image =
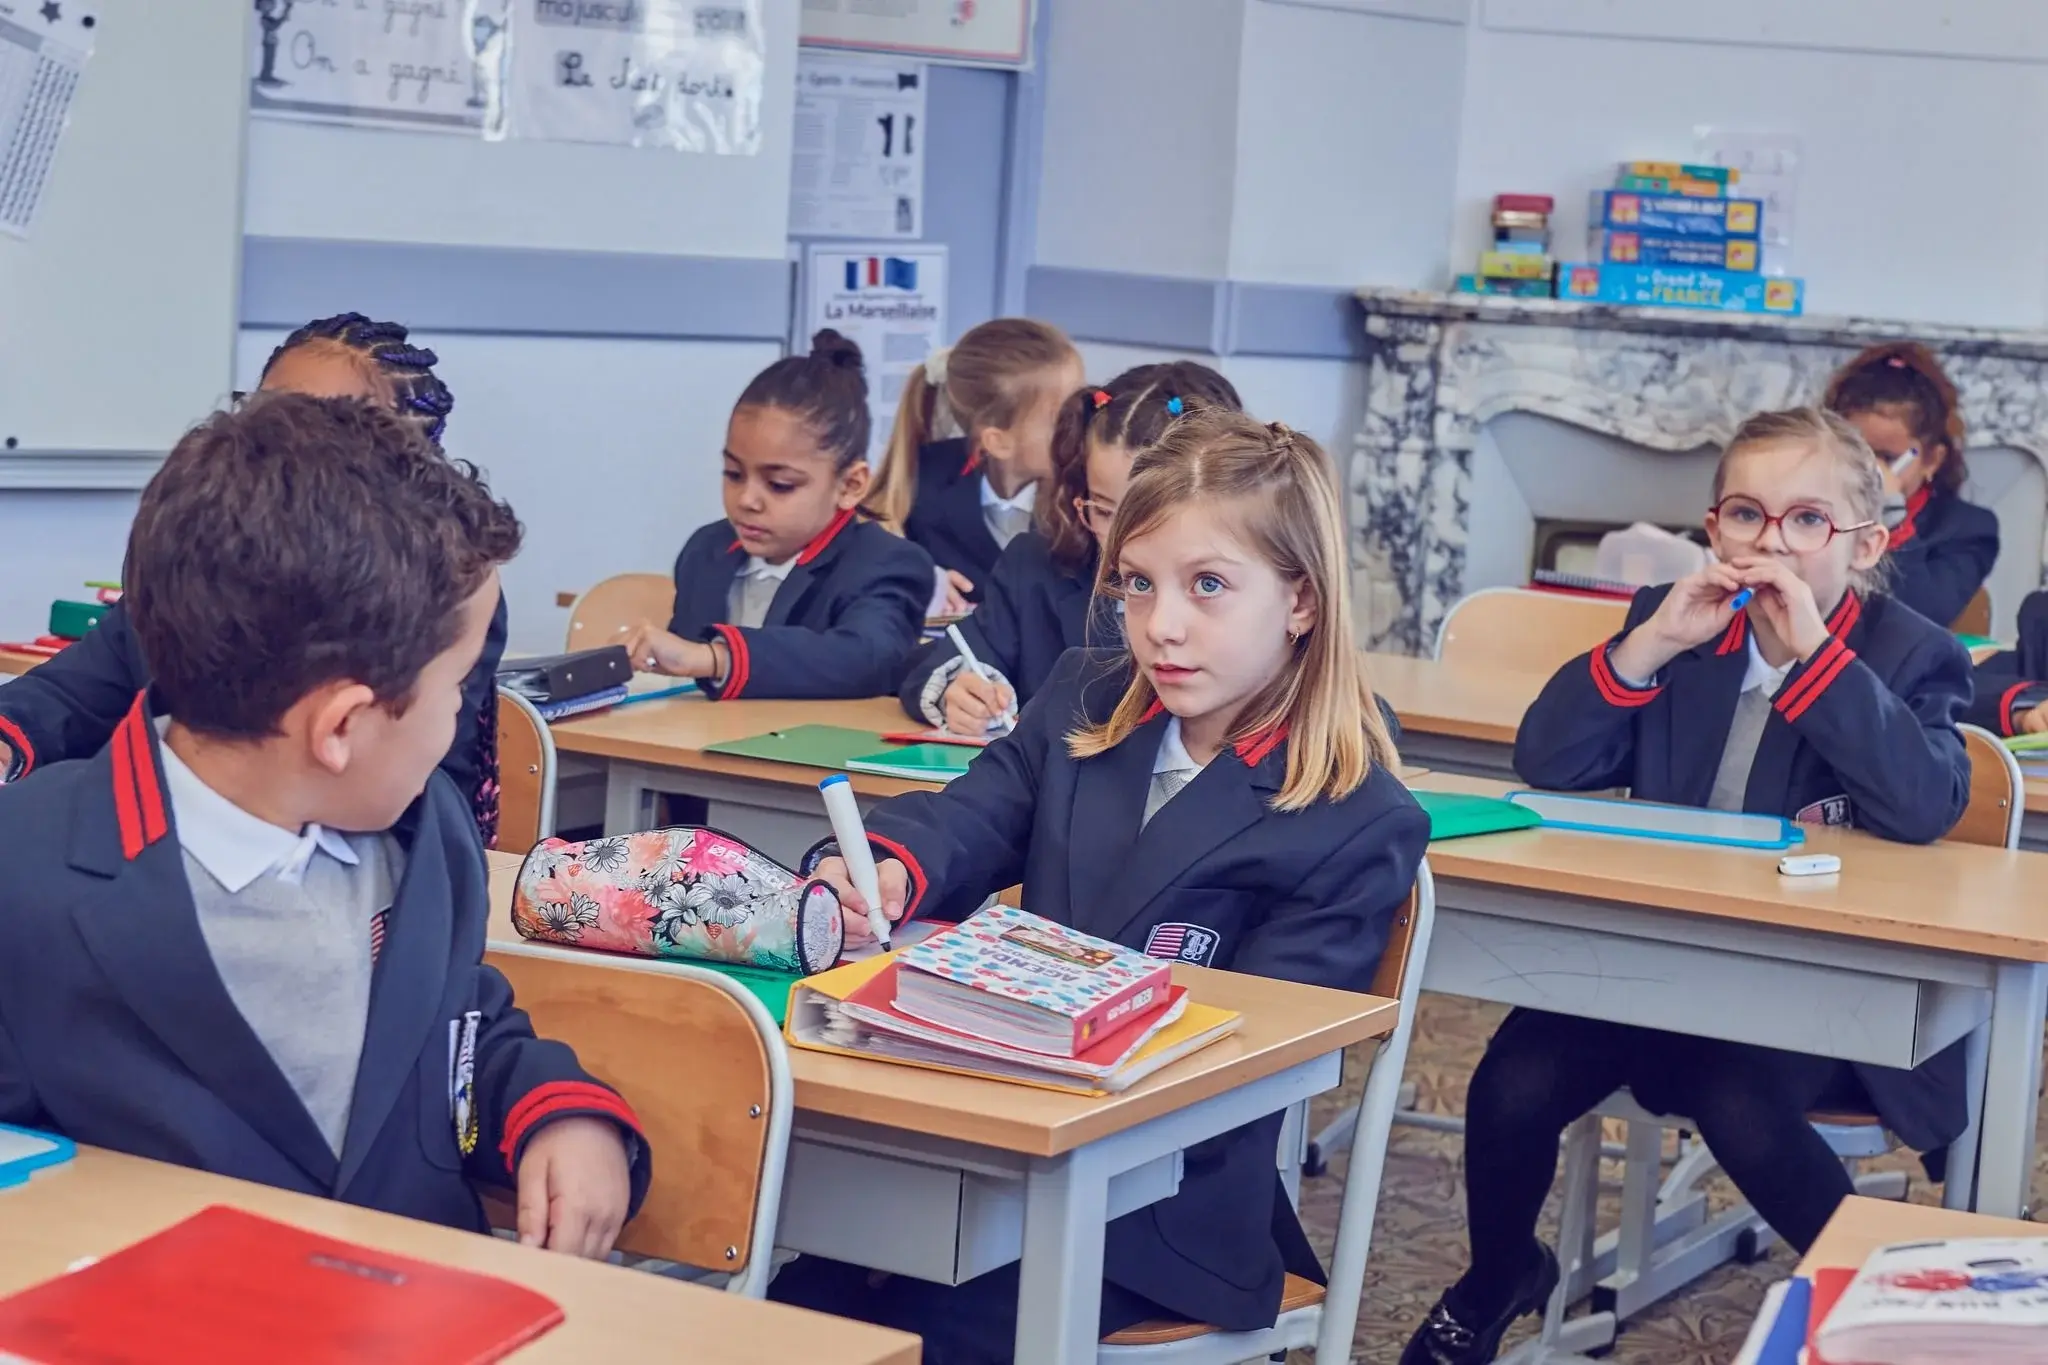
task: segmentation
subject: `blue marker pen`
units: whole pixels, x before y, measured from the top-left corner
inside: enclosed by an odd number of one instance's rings
[[[1738,612],[1744,609],[1753,598],[1755,589],[1748,587],[1744,587],[1730,599],[1728,604],[1731,612]]]

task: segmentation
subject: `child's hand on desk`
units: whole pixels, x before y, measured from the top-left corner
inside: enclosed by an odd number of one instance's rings
[[[2019,714],[2015,719],[2015,733],[2026,734],[2048,733],[2048,702],[2044,702]],[[0,770],[4,770],[5,764],[4,758],[0,758]]]
[[[1008,687],[988,680],[964,667],[949,684],[942,698],[945,715],[945,727],[950,733],[976,737],[984,736],[998,719],[1006,715],[1015,703],[1014,692]]]
[[[1727,603],[1743,587],[1743,581],[1731,565],[1715,562],[1676,581],[1653,615],[1628,634],[1614,649],[1608,660],[1615,672],[1625,678],[1650,680],[1673,658],[1726,630],[1734,615]]]
[[[688,641],[645,621],[627,631],[625,643],[633,668],[682,677],[705,678],[718,676],[721,671],[712,645]]]
[[[579,1115],[553,1120],[527,1141],[517,1172],[517,1227],[521,1245],[540,1246],[589,1259],[606,1257],[625,1222],[630,1205],[631,1187],[625,1139],[610,1120]]]
[[[868,907],[865,900],[854,887],[844,860],[836,856],[822,860],[812,875],[833,887],[841,903],[847,948],[860,946],[872,942],[874,936],[866,917]],[[909,892],[909,877],[903,862],[892,858],[877,863],[877,879],[885,916],[891,924],[901,922]]]
[[[1792,648],[1802,660],[1810,657],[1827,643],[1830,632],[1807,583],[1778,560],[1764,556],[1735,558],[1731,563],[1744,585],[1756,589],[1755,605],[1779,639]]]
[[[4,780],[14,763],[14,753],[10,746],[4,741],[0,741],[0,780]]]

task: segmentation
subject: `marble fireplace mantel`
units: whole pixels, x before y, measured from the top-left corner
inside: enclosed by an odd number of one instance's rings
[[[1510,410],[1537,414],[1658,450],[1682,451],[1724,442],[1752,412],[1817,401],[1830,374],[1855,351],[1879,341],[1910,336],[1934,348],[1960,392],[1971,445],[2021,449],[2048,465],[2048,333],[1960,328],[1849,318],[1789,318],[1369,289],[1360,291],[1370,368],[1365,415],[1350,468],[1354,579],[1370,649],[1428,653],[1444,613],[1463,593],[1472,455],[1482,425]]]

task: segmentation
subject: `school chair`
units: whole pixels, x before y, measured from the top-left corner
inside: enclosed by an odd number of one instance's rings
[[[500,688],[498,692],[497,723],[500,793],[500,817],[495,847],[502,852],[523,854],[554,833],[557,756],[550,729],[531,702],[515,692]]]
[[[1684,1123],[1645,1112],[1622,1090],[1572,1127],[1566,1138],[1559,1254],[1564,1273],[1536,1341],[1501,1359],[1523,1365],[1567,1359],[1611,1346],[1621,1322],[1732,1258],[1748,1265],[1766,1253],[1776,1236],[1748,1205],[1739,1205],[1707,1218],[1705,1183],[1719,1168],[1710,1151],[1694,1134],[1681,1137],[1677,1161],[1660,1182],[1664,1133]],[[1971,765],[1971,788],[1964,813],[1949,838],[2016,850],[2024,811],[2024,779],[2012,754],[1989,731],[1959,725]],[[1858,1195],[1898,1200],[1908,1191],[1904,1172],[1853,1173],[1854,1162],[1888,1154],[1893,1144],[1878,1114],[1819,1109],[1807,1116],[1833,1152],[1851,1167]],[[1944,1202],[1963,1207],[1974,1179],[1977,1127],[1975,1107],[1985,1064],[1982,1039],[1966,1043],[1967,1086],[1973,1098],[1969,1125],[1949,1150]],[[1620,1228],[1595,1238],[1603,1119],[1627,1123]],[[1567,1321],[1566,1308],[1590,1290],[1593,1312]]]
[[[1350,1358],[1391,1126],[1433,929],[1435,902],[1432,874],[1425,859],[1407,905],[1395,921],[1369,992],[1400,1001],[1395,1028],[1379,1046],[1356,1108],[1356,1131],[1326,1288],[1292,1275],[1287,1277],[1277,1321],[1272,1328],[1242,1333],[1225,1332],[1206,1324],[1164,1321],[1142,1323],[1104,1338],[1097,1355],[1100,1363],[1129,1362],[1145,1365],[1231,1365],[1294,1349],[1312,1348],[1323,1365],[1344,1365]]]
[[[1572,659],[1621,631],[1629,605],[1627,600],[1513,588],[1488,588],[1469,594],[1451,607],[1439,630],[1434,657],[1442,663],[1547,676]]]
[[[622,642],[622,635],[643,620],[665,626],[674,614],[674,581],[667,575],[652,573],[626,573],[607,578],[581,594],[572,606],[564,651],[573,652]]]
[[[1962,611],[1951,624],[1950,629],[1956,633],[1987,637],[1993,634],[1992,623],[1992,606],[1988,588],[1980,585]]]
[[[682,962],[612,956],[527,943],[497,943],[488,948],[485,960],[505,974],[538,1034],[572,1045],[585,1068],[616,1088],[634,1108],[654,1155],[652,1182],[642,1208],[617,1241],[624,1252],[724,1276],[728,1292],[761,1299],[769,1283],[794,1107],[786,1042],[763,1006],[728,977]]]

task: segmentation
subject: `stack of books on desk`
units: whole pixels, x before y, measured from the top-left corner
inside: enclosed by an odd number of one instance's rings
[[[2007,737],[2003,742],[2008,751],[2014,755],[2024,778],[2048,778],[2048,734],[2030,733]]]
[[[1086,1093],[1113,1093],[1236,1029],[1236,1014],[1190,1002],[1185,988],[1172,983],[1170,964],[1011,907],[993,906],[922,942],[883,957],[850,964],[798,983],[792,995],[786,1034],[796,1046]]]
[[[544,720],[553,721],[617,705],[627,699],[635,674],[624,646],[608,646],[599,649],[506,662],[497,673],[498,685],[529,700]]]

